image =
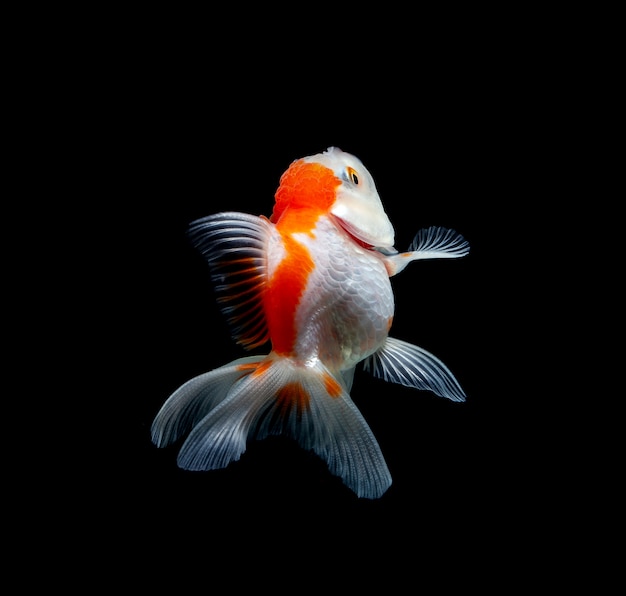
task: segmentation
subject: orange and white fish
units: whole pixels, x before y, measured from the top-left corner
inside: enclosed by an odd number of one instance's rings
[[[372,499],[381,497],[393,482],[377,440],[349,395],[356,366],[362,362],[364,369],[384,380],[432,392],[456,402],[465,401],[465,393],[449,369],[437,357],[414,345],[388,336],[394,314],[394,296],[389,278],[417,259],[458,258],[469,253],[469,243],[453,230],[433,227],[418,232],[407,253],[394,250],[394,230],[383,207],[372,177],[358,158],[333,146],[324,152],[293,161],[281,177],[271,218],[236,212],[221,212],[192,222],[189,237],[207,259],[219,303],[232,328],[234,339],[248,350],[270,343],[269,353],[241,358],[187,381],[168,398],[152,422],[152,441],[160,447],[169,445],[188,434],[178,454],[178,466],[190,470],[221,469],[242,456],[248,441],[282,433],[325,460],[331,473],[339,477],[357,496]]]

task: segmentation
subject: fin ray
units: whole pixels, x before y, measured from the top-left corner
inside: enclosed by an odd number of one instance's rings
[[[364,361],[364,369],[370,372],[375,376],[386,381],[400,384],[418,389],[431,391],[437,395],[458,402],[465,401],[466,395],[458,382],[452,373],[444,363],[432,354],[417,346],[389,336],[382,347]]]
[[[451,229],[435,226],[422,229],[416,234],[408,250],[414,254],[412,260],[420,259],[443,258],[456,258],[464,256],[469,253],[469,244],[462,235]]]
[[[225,396],[220,392],[218,403],[210,410],[202,409],[203,416],[191,430],[179,453],[178,465],[184,469],[205,470],[221,468],[239,459],[246,449],[247,441],[283,434],[296,440],[302,448],[313,451],[327,463],[330,473],[337,476],[360,497],[373,499],[381,496],[391,484],[391,476],[379,446],[371,430],[346,391],[343,377],[335,378],[320,362],[312,367],[299,366],[285,358],[269,355],[247,370],[247,374],[236,379]]]
[[[237,212],[223,212],[196,220],[190,225],[189,234],[191,241],[207,260],[210,268],[218,303],[231,329],[235,341],[247,349],[252,349],[268,342],[268,330],[264,319],[262,298],[267,277],[265,252],[270,232],[270,225],[265,218]]]
[[[155,445],[163,447],[173,443],[193,428],[211,409],[224,400],[232,384],[244,374],[241,367],[261,360],[263,356],[250,356],[237,359],[229,364],[197,376],[189,380],[172,393],[159,410],[151,426],[151,437]]]
[[[409,247],[408,251],[385,256],[385,261],[389,275],[393,276],[403,271],[410,262],[418,260],[446,258],[459,258],[465,256],[469,253],[469,242],[460,234],[452,229],[435,226],[422,229],[417,233]]]

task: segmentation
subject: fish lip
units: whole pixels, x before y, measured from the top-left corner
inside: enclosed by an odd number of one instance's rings
[[[372,242],[373,239],[368,237],[360,230],[354,226],[351,225],[340,217],[336,215],[332,214],[332,216],[338,224],[348,235],[353,241],[363,248],[372,251],[377,251],[386,255],[398,253],[392,245],[391,247],[383,246],[378,246]]]
[[[399,253],[399,251],[393,247],[377,247],[373,249],[385,256],[391,256],[395,255]]]

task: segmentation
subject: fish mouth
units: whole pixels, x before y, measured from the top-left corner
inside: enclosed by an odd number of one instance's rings
[[[387,255],[397,254],[398,251],[393,247],[377,246],[374,239],[368,236],[361,230],[347,222],[337,215],[332,215],[338,224],[356,244],[367,250],[381,253]]]

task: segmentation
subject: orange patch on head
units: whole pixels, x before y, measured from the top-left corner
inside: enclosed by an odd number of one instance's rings
[[[342,391],[341,385],[329,374],[325,372],[324,377],[324,383],[327,393],[333,398],[339,397],[341,395]]]
[[[299,209],[306,208],[326,212],[335,201],[336,195],[336,189],[341,183],[332,170],[318,163],[311,163],[301,160],[297,160],[291,164],[281,177],[278,189],[275,194],[275,204],[270,221],[276,223],[287,208],[295,208]]]
[[[285,385],[277,392],[276,398],[277,404],[282,414],[283,415],[287,415],[292,408],[295,407],[299,413],[309,409],[310,399],[310,395],[302,385],[300,382],[293,382]]]

